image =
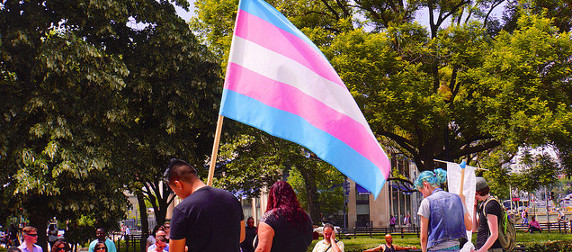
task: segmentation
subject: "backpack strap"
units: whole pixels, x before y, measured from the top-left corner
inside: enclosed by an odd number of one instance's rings
[[[490,196],[490,197],[486,199],[484,203],[482,205],[482,212],[486,219],[486,213],[485,211],[487,203],[488,203],[495,198],[492,196]]]
[[[503,222],[506,223],[507,221],[507,215],[502,204],[501,204],[499,200],[492,196],[490,196],[483,204],[483,208],[482,210],[483,214],[485,217],[486,219],[486,215],[485,208],[487,203],[491,201],[495,201],[499,204],[501,212],[500,211],[501,216],[498,216],[497,219],[499,231]],[[504,230],[502,231],[506,232],[506,225],[504,225]]]

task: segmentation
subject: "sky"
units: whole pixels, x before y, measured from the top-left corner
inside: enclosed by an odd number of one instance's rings
[[[194,10],[195,12],[194,5],[194,0],[189,0],[190,8],[189,6],[189,11],[185,11],[183,8],[176,6],[175,7],[178,15],[182,17],[184,20],[188,21],[195,15]],[[416,20],[422,25],[426,27],[429,27],[429,17],[428,13],[426,9],[423,9],[416,12]],[[502,13],[504,9],[505,4],[504,3],[499,6],[492,12],[491,17],[498,19],[502,18]]]
[[[178,15],[188,22],[195,14],[194,13],[194,2],[195,1],[191,0],[189,2],[190,5],[189,10],[188,12],[182,8],[176,5],[175,6],[176,11]]]

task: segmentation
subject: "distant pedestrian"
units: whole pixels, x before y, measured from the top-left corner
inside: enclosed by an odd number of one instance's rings
[[[13,246],[17,247],[21,245],[20,244],[18,237],[19,229],[12,223],[11,225],[10,223],[9,236],[9,246]]]
[[[57,229],[55,224],[50,224],[48,230],[48,239],[50,247],[52,247],[58,239],[58,229]]]
[[[528,213],[527,209],[524,209],[521,213],[522,224],[527,225],[528,225]]]
[[[421,203],[418,213],[421,219],[420,235],[421,243],[421,248],[423,252],[444,250],[451,251],[460,251],[460,239],[466,239],[466,231],[471,230],[472,223],[463,199],[457,195],[443,191],[440,187],[446,180],[446,171],[439,168],[432,171],[425,171],[420,174],[415,181],[414,185],[422,194],[424,198]]]
[[[302,209],[292,188],[287,182],[281,181],[277,181],[269,190],[267,209],[260,222],[258,229],[258,244],[255,252],[305,252],[312,241],[313,235],[312,221],[307,213]]]
[[[390,215],[390,232],[394,232],[396,229],[395,230],[396,222],[396,218],[392,215]]]
[[[556,208],[556,210],[558,214],[558,222],[564,222],[566,221],[566,217],[564,213],[561,209],[562,208]]]
[[[240,244],[242,252],[254,252],[254,248],[253,243],[255,238],[257,234],[257,228],[254,224],[254,218],[250,216],[247,220],[246,229],[245,227],[246,235],[244,241]]]
[[[245,234],[244,217],[241,204],[233,194],[227,191],[205,185],[199,178],[195,168],[182,160],[172,159],[169,164],[165,174],[169,186],[177,196],[183,199],[174,209],[171,221],[169,252],[185,252],[185,244],[189,251],[195,252],[206,251],[213,251],[236,252],[240,251],[240,242],[244,240]]]
[[[91,242],[89,246],[88,252],[94,252],[97,244],[100,243],[104,243],[106,248],[105,248],[107,252],[117,252],[116,247],[113,241],[107,238],[107,234],[104,228],[98,228],[96,231],[96,235],[97,239]]]
[[[541,233],[541,228],[539,223],[536,219],[535,216],[533,216],[529,225],[529,227],[527,231],[526,232],[530,231],[530,232],[532,235],[534,231],[539,231],[537,232]]]
[[[411,222],[411,218],[410,214],[407,214],[405,217],[404,225],[406,226],[410,226]]]
[[[18,248],[23,252],[43,252],[42,248],[40,246],[36,245],[38,239],[37,228],[31,226],[27,226],[22,229],[22,232],[24,236],[24,243],[19,246]]]

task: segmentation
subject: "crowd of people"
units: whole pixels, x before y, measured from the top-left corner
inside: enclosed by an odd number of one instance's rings
[[[27,226],[19,230],[13,225],[11,225],[11,229],[17,230],[10,242],[11,247],[8,247],[7,252],[43,252],[43,248],[36,244],[38,240],[38,235],[37,228],[31,226]],[[48,239],[50,246],[50,252],[67,252],[71,250],[69,244],[61,239],[52,240],[54,239]],[[17,236],[20,231],[22,235],[22,242],[21,244]],[[48,230],[48,238],[54,232],[51,232],[51,226]]]
[[[239,200],[231,193],[225,190],[208,186],[197,176],[197,169],[180,159],[172,159],[165,172],[166,181],[172,191],[183,200],[174,208],[171,221],[155,228],[147,240],[146,251],[151,252],[224,251],[261,252],[306,251],[313,240],[313,229],[311,217],[303,210],[291,185],[283,181],[279,181],[272,185],[268,193],[267,208],[256,227],[254,218],[250,217],[246,220]],[[424,171],[415,179],[414,186],[423,196],[418,213],[420,220],[420,247],[423,252],[430,251],[459,251],[467,240],[467,231],[478,231],[475,252],[490,252],[503,251],[498,239],[501,210],[500,202],[490,195],[490,188],[483,178],[478,177],[476,182],[475,205],[466,207],[464,197],[445,191],[441,188],[446,180],[446,172],[440,168],[432,171]],[[313,252],[344,252],[344,243],[336,238],[336,228],[330,224],[325,224],[322,231],[323,239],[314,244]],[[38,238],[37,229],[29,226],[22,229],[23,244],[16,244],[10,231],[11,246],[8,251],[21,252],[43,252],[41,247],[36,244]],[[96,237],[89,245],[89,252],[117,252],[115,245],[103,228],[98,228],[95,233]],[[70,245],[58,238],[55,225],[48,228],[48,239],[52,252],[70,252]],[[388,234],[385,238],[385,243],[363,252],[408,250],[416,248],[394,245],[392,236]],[[538,223],[532,216],[529,232],[541,231]],[[402,224],[407,225],[411,224],[410,215],[405,215]],[[393,229],[397,221],[395,217],[391,216],[389,224]],[[471,218],[467,207],[473,207],[476,214]]]

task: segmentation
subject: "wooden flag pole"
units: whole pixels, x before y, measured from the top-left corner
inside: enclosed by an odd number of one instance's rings
[[[465,176],[466,160],[462,161],[460,165],[461,171],[460,191],[459,196],[461,196],[462,197],[464,193],[463,194]]]
[[[465,193],[463,193],[464,183],[465,174],[465,170],[463,167],[461,170],[461,176],[460,191],[459,195],[461,196]]]
[[[214,141],[213,146],[209,171],[208,175],[207,186],[212,186],[215,168],[218,152],[219,145],[220,141],[220,137],[222,129],[223,119],[224,117],[220,114],[217,121],[217,124]]]

